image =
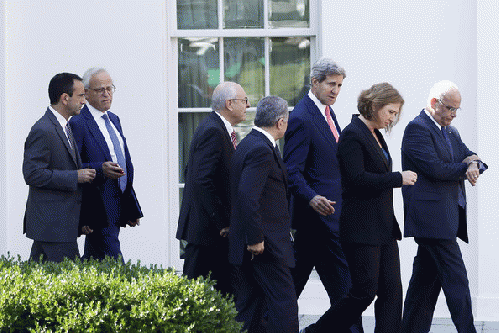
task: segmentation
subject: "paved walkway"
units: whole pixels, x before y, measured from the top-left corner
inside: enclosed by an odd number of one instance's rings
[[[318,320],[323,313],[329,308],[329,301],[326,293],[316,273],[314,272],[306,286],[304,291],[300,297],[299,301],[299,313],[300,329],[305,327]],[[457,333],[457,332],[450,318],[434,318],[430,333]],[[499,333],[499,322],[488,322],[478,321],[474,323],[478,333]],[[365,333],[373,333],[375,323],[373,315],[373,311],[368,309],[365,313],[368,315],[363,316],[363,325]]]

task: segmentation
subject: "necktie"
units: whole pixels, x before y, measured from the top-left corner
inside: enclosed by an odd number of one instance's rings
[[[237,145],[236,135],[235,131],[233,130],[231,134],[231,140],[234,147],[235,150]]]
[[[448,128],[445,126],[441,126],[441,131],[444,138],[451,154],[452,160],[453,158],[453,151],[451,142],[448,136]],[[464,208],[466,205],[466,200],[464,194],[464,189],[461,185],[461,182],[459,182],[458,195],[458,205]]]
[[[68,122],[65,127],[65,131],[68,138],[68,141],[72,150],[74,151],[74,137],[73,137],[71,129]]]
[[[326,105],[325,111],[326,117],[327,122],[335,138],[335,139],[337,143],[339,139],[339,135],[338,133],[335,125],[332,119],[329,105]]]
[[[121,146],[119,140],[115,131],[111,125],[110,120],[107,114],[105,114],[101,117],[105,120],[105,125],[111,139],[119,166],[123,169],[126,174],[126,161],[122,151]],[[122,192],[125,190],[127,181],[127,176],[123,176],[118,179],[120,188]]]

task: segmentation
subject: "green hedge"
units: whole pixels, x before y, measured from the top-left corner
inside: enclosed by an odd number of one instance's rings
[[[165,270],[152,265],[149,269],[138,264],[122,264],[109,258],[101,262],[92,260],[83,262],[65,261],[59,264],[49,263],[24,262],[9,256],[0,258],[0,332],[155,332],[218,332],[240,332],[241,324],[235,321],[236,311],[232,299],[223,296],[213,289],[213,282],[202,278],[194,281],[179,276],[171,269]]]

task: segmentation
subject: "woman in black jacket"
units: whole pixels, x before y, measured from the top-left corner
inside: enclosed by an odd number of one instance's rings
[[[362,91],[358,99],[358,110],[361,115],[353,115],[351,123],[341,132],[337,154],[342,178],[342,189],[343,205],[340,220],[340,240],[351,272],[352,288],[345,298],[341,301],[315,324],[308,327],[304,332],[342,332],[348,329],[377,296],[375,306],[376,332],[386,332],[395,333],[400,331],[402,312],[402,291],[399,255],[397,240],[401,240],[401,232],[393,212],[393,189],[405,185],[413,185],[418,177],[413,171],[392,172],[392,160],[380,129],[390,130],[398,121],[404,100],[395,88],[387,83],[374,84],[370,89]]]

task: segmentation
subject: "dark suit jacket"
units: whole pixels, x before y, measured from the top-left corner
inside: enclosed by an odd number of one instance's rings
[[[444,239],[453,239],[457,236],[467,243],[468,240],[466,214],[459,214],[458,198],[459,184],[463,190],[466,176],[467,166],[462,160],[473,154],[462,141],[456,128],[448,127],[448,136],[452,145],[453,155],[440,130],[424,111],[406,126],[402,143],[402,166],[404,170],[412,170],[418,174],[418,180],[414,186],[403,186],[402,191],[404,202],[405,222],[404,237],[414,237]]]
[[[78,235],[78,224],[80,211],[82,192],[81,188],[78,184],[78,175],[77,171],[82,163],[77,150],[73,151],[61,126],[51,111],[47,109],[46,113],[33,125],[25,143],[23,167],[23,175],[29,190],[24,221],[24,231],[27,237],[37,241],[50,242],[75,242]]]
[[[401,233],[393,211],[393,188],[402,186],[402,175],[398,172],[392,172],[392,161],[386,144],[381,133],[377,129],[375,132],[384,149],[388,154],[387,158],[368,128],[358,117],[358,115],[354,115],[350,124],[344,129],[340,138],[337,154],[342,177],[343,199],[343,210],[340,219],[340,242],[367,244],[377,246],[383,245],[395,239],[401,239]]]
[[[238,265],[242,264],[247,245],[252,245],[264,241],[264,251],[258,259],[279,262],[290,267],[294,267],[294,257],[290,237],[291,220],[289,214],[287,192],[287,177],[284,163],[272,144],[265,135],[253,129],[240,143],[232,159],[231,177],[232,197],[233,206],[231,219],[229,239],[229,262]]]
[[[133,166],[120,123],[119,117],[111,112],[107,112],[110,120],[119,132],[124,143],[126,166],[127,187],[121,196],[118,181],[103,176],[102,164],[107,161],[112,161],[109,149],[99,128],[86,104],[78,115],[72,117],[70,121],[71,128],[81,156],[83,167],[96,169],[96,177],[91,183],[84,186],[81,220],[81,225],[87,225],[94,228],[101,228],[107,226],[112,221],[121,226],[126,226],[128,221],[134,221],[143,216],[132,185],[134,173]],[[116,200],[118,195],[120,199]]]
[[[212,112],[209,116],[202,121],[196,130],[190,146],[189,159],[186,171],[186,180],[178,223],[177,239],[200,245],[213,245],[220,239],[220,230],[230,225],[230,185],[229,180],[230,160],[234,151],[233,145],[224,123],[216,113]]]
[[[342,209],[341,186],[341,178],[338,163],[336,156],[337,144],[328,124],[313,101],[306,94],[296,106],[290,116],[287,130],[285,135],[284,158],[289,178],[290,189],[293,196],[292,201],[292,211],[293,227],[299,230],[303,226],[303,230],[310,229],[311,225],[316,224],[325,225],[332,231],[337,233],[339,229],[339,219]],[[324,217],[313,210],[308,203],[317,194],[321,195],[332,201],[336,201],[334,214]],[[333,111],[331,112],[334,121],[339,134],[341,131]]]

